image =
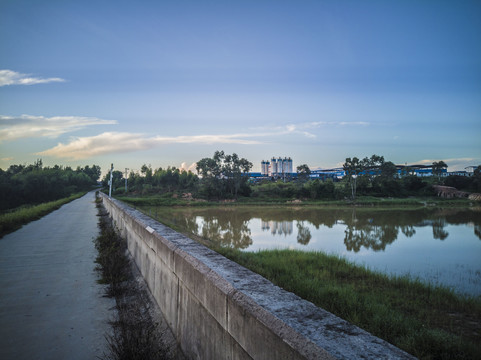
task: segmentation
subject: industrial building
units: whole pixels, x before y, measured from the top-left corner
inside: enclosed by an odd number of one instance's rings
[[[291,158],[283,157],[285,158],[277,157],[279,158],[271,157],[273,158],[269,161],[262,160],[261,165],[261,176],[282,177],[293,174],[293,162]]]
[[[396,165],[397,173],[397,177],[401,177],[407,175],[412,175],[420,177],[427,177],[434,176],[432,165]],[[315,169],[311,170],[310,178],[314,178],[325,179],[329,178],[336,179],[341,179],[346,175],[344,168],[338,167],[340,168],[324,169]],[[462,171],[448,172],[446,168],[440,170],[439,176],[444,177],[451,175],[462,176],[472,176],[473,172]],[[367,174],[375,176],[380,174],[380,168],[372,168],[359,173],[359,175],[363,175]],[[470,166],[471,170],[476,167]]]
[[[289,180],[296,179],[298,174],[293,171],[293,163],[291,157],[279,158],[274,157],[269,161],[262,160],[261,165],[261,172],[251,172],[247,175],[255,181],[267,178]],[[434,176],[432,165],[421,165],[417,164],[411,165],[396,165],[397,173],[397,177],[401,177],[409,174],[420,177],[427,177]],[[324,169],[312,169],[309,178],[323,180],[330,179],[337,181],[341,179],[346,175],[345,170],[341,167],[336,168]],[[462,176],[473,176],[474,170],[477,166],[466,167],[472,171],[460,171],[448,172],[446,168],[440,170],[439,176],[444,177],[451,175]],[[359,173],[359,175],[369,174],[375,176],[380,174],[380,169],[376,168],[372,168]]]

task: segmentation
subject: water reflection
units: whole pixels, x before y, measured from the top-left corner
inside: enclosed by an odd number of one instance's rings
[[[251,230],[249,226],[249,219],[238,215],[234,212],[229,212],[223,216],[210,214],[205,216],[201,221],[195,221],[195,228],[188,230],[199,235],[203,238],[225,247],[231,247],[239,249],[244,249],[251,245],[253,242],[251,235]]]
[[[312,237],[309,227],[304,225],[304,222],[298,222],[297,225],[298,232],[297,237],[297,241],[299,244],[306,245],[308,244]]]
[[[450,236],[446,226],[463,224],[472,226],[476,237],[481,240],[481,209],[419,209],[415,210],[325,209],[312,208],[282,209],[267,208],[179,209],[159,209],[155,211],[161,220],[173,223],[186,231],[197,235],[214,242],[220,245],[240,249],[246,249],[254,243],[251,232],[253,220],[260,219],[260,229],[274,237],[280,236],[285,237],[290,236],[296,231],[297,244],[308,245],[312,239],[311,229],[330,228],[337,226],[344,226],[344,244],[347,251],[358,252],[363,248],[375,251],[383,251],[398,238],[400,233],[409,238],[416,234],[416,229],[431,227],[433,239],[444,241]]]
[[[278,234],[279,235],[288,235],[292,234],[293,230],[293,221],[283,220],[285,221],[274,221],[276,220],[266,221],[262,220],[261,223],[262,230],[271,231],[271,234],[274,235]]]

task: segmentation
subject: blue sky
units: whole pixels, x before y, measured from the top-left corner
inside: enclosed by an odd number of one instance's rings
[[[198,160],[220,150],[248,158],[259,172],[261,160],[290,155],[295,166],[306,163],[312,168],[341,166],[346,157],[380,155],[398,164],[429,163],[443,159],[452,171],[481,163],[481,4],[477,1],[184,1],[48,1],[0,0],[0,167],[4,169],[12,164],[31,163],[40,157],[45,165],[100,165],[105,172],[113,162],[116,169],[139,169],[144,162],[155,168],[172,166],[188,168]]]

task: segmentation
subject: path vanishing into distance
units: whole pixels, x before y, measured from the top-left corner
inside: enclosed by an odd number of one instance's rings
[[[90,192],[84,196],[65,205],[39,220],[29,223],[17,231],[0,238],[0,359],[94,359],[107,353],[107,344],[105,336],[111,329],[107,322],[113,318],[115,301],[104,296],[104,287],[96,282],[98,278],[94,262],[97,253],[93,241],[99,235],[97,212],[95,205],[95,192]]]

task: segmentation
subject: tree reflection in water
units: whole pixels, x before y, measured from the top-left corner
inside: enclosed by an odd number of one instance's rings
[[[358,252],[363,247],[377,251],[384,250],[387,244],[390,244],[396,240],[398,235],[399,230],[397,226],[387,223],[376,224],[376,220],[373,218],[364,218],[358,219],[356,216],[356,211],[355,208],[352,212],[352,218],[351,222],[346,224],[344,243],[348,251]]]
[[[450,234],[445,229],[447,225],[472,224],[476,236],[481,240],[481,209],[435,209],[429,208],[400,210],[380,209],[340,209],[306,208],[234,207],[233,208],[183,209],[159,208],[155,211],[161,221],[169,222],[186,231],[197,235],[223,246],[244,249],[253,244],[250,223],[251,219],[258,219],[261,223],[261,231],[269,231],[274,236],[287,236],[293,234],[295,221],[297,232],[297,244],[308,245],[312,239],[311,228],[344,226],[344,243],[348,251],[359,252],[362,247],[376,251],[383,251],[398,238],[400,232],[409,238],[416,234],[416,228],[430,226],[433,230],[433,238],[444,241]]]
[[[312,237],[309,227],[304,225],[304,224],[303,220],[302,222],[297,222],[298,235],[297,236],[297,241],[299,244],[306,245],[308,244]]]
[[[434,239],[444,240],[449,236],[448,232],[443,229],[446,225],[445,220],[441,218],[437,219],[432,222],[433,231],[433,235]]]
[[[201,230],[199,235],[206,239],[208,239],[223,247],[230,247],[238,249],[244,249],[252,245],[251,231],[248,224],[250,219],[247,219],[234,213],[229,212],[226,212],[215,215],[204,216],[201,226]]]

